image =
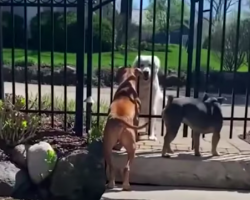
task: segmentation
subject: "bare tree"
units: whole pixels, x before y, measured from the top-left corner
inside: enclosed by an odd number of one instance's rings
[[[232,10],[232,6],[234,6],[237,2],[238,4],[238,0],[206,0],[209,4],[213,1],[212,10],[213,8],[213,23],[217,22],[221,22],[223,20],[224,8],[226,11],[226,13],[230,13]]]
[[[213,19],[212,20],[212,25],[215,26],[215,24],[222,22],[223,18],[224,10],[224,6],[226,6],[226,12],[227,14],[231,12],[234,5],[238,3],[238,0],[206,0],[210,7],[211,2],[213,3],[212,6]],[[207,16],[203,16],[204,19],[208,21],[209,21],[209,18]],[[198,14],[198,10],[196,8],[196,14]],[[186,1],[189,6],[191,4],[187,1]]]
[[[240,26],[239,35],[237,35],[237,23],[233,23],[229,25],[225,34],[223,50],[221,49],[222,45],[223,37],[221,30],[216,30],[214,34],[213,33],[212,48],[213,50],[218,59],[223,61],[223,66],[224,70],[232,72],[236,66],[236,70],[237,70],[244,64],[246,55],[249,50],[249,24],[250,24],[248,20],[245,20],[241,22]],[[236,48],[237,46],[238,44],[238,48]]]

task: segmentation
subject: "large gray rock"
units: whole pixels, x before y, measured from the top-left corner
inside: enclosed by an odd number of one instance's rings
[[[57,159],[57,157],[51,145],[45,142],[40,142],[38,143],[33,145],[28,149],[27,154],[27,161],[28,171],[31,179],[35,184],[39,184],[49,176],[53,171],[55,167]],[[51,162],[48,161],[49,157],[49,152],[53,152],[54,157],[55,155],[55,159]]]
[[[91,144],[88,149],[75,151],[66,157],[59,160],[55,169],[52,177],[50,190],[53,196],[65,199],[73,200],[80,199],[100,199],[105,190],[106,177],[103,157],[102,150],[102,142],[98,141]]]
[[[19,145],[16,146],[16,147],[12,149],[10,153],[11,155],[11,161],[15,163],[18,167],[23,168],[27,168],[27,151],[30,146],[31,145],[27,145],[21,144]]]
[[[5,162],[0,162],[0,196],[14,196],[20,198],[21,198],[26,195],[31,186],[31,181],[30,183],[29,177],[26,171],[21,170],[11,163],[12,162],[7,161]]]

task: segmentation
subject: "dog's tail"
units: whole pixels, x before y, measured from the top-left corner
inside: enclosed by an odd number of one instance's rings
[[[143,125],[137,126],[132,125],[125,121],[123,118],[118,116],[113,116],[113,115],[109,117],[112,119],[116,119],[120,121],[129,128],[136,130],[142,129],[146,127],[148,124],[148,122],[144,123]]]

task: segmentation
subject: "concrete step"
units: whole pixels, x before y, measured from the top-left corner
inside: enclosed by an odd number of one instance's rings
[[[221,155],[217,157],[211,157],[211,154],[203,152],[201,157],[195,157],[191,151],[181,151],[175,152],[171,158],[162,158],[159,150],[149,149],[138,149],[130,171],[130,182],[136,184],[152,184],[162,186],[200,187],[205,187],[231,189],[250,189],[250,155],[241,153],[221,153]],[[125,165],[127,158],[125,150],[120,152],[114,152],[113,154],[116,171],[116,181],[122,181],[122,170]]]

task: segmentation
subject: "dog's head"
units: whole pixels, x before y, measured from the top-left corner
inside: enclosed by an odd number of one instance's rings
[[[158,57],[156,56],[155,55],[153,59],[151,55],[141,55],[140,58],[137,56],[134,61],[133,63],[133,67],[141,69],[142,73],[142,77],[144,81],[146,81],[150,80],[150,78],[156,75],[157,75],[158,72],[160,67],[160,61]]]
[[[130,77],[138,78],[138,77],[142,75],[142,70],[139,68],[133,68],[130,66],[122,66],[120,67],[119,67],[116,73],[116,79],[119,84]]]
[[[224,101],[228,100],[224,97],[211,97],[206,93],[204,93],[202,101],[208,103],[219,103],[221,105],[223,102]]]

